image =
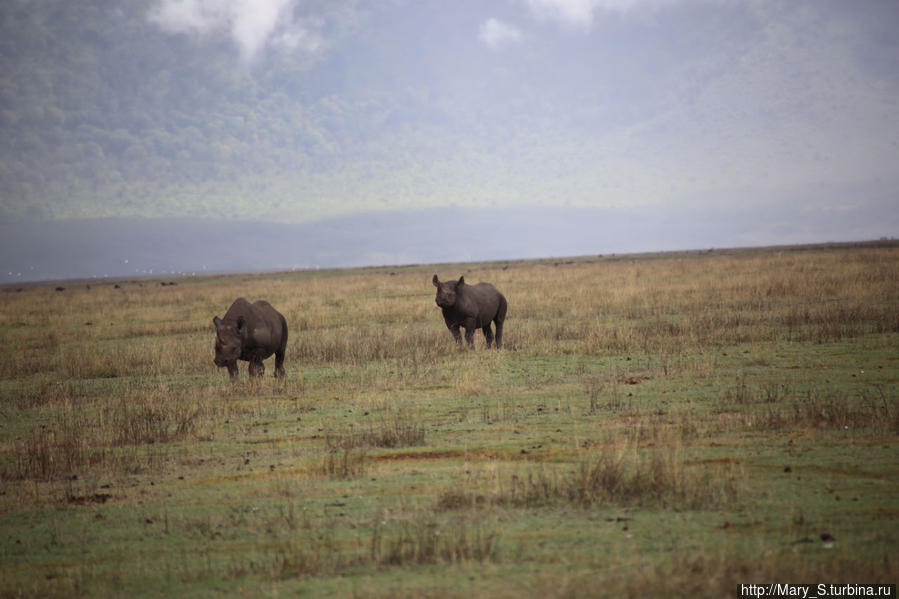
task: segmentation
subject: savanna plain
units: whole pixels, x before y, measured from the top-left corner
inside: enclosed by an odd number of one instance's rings
[[[877,243],[245,275],[168,280],[98,281],[0,288],[0,597],[104,596],[589,597],[737,597],[739,583],[897,583],[899,570],[899,244]],[[275,379],[271,357],[262,379],[248,380],[245,362],[235,385],[213,363],[213,321],[238,297],[267,300],[285,315],[289,329],[285,379]],[[433,273],[443,278],[493,282],[509,300],[502,351],[487,350],[479,331],[474,352],[455,345],[434,302]]]

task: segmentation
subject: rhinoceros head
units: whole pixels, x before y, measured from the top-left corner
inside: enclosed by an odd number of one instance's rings
[[[236,366],[236,362],[240,356],[244,338],[246,331],[246,325],[243,317],[238,318],[236,324],[224,322],[217,316],[212,320],[216,328],[215,353],[214,362],[218,367],[229,366],[229,370]]]
[[[460,277],[459,281],[440,282],[437,275],[435,274],[432,281],[437,290],[435,302],[442,308],[449,308],[455,305],[457,296],[457,291],[459,286],[464,284],[464,277]]]

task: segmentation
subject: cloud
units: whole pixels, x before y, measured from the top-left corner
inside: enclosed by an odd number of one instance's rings
[[[297,26],[278,33],[272,36],[270,43],[272,47],[278,48],[289,52],[302,51],[308,54],[316,54],[325,46],[324,41],[321,35],[310,29]]]
[[[252,61],[268,43],[291,50],[300,48],[310,52],[319,46],[317,36],[293,18],[293,8],[298,0],[160,0],[147,17],[167,32],[205,35],[222,32],[227,32],[239,49],[242,59],[246,62]]]
[[[492,49],[495,49],[508,44],[519,42],[522,36],[520,31],[515,27],[502,22],[494,18],[490,18],[480,26],[478,37],[483,42]]]
[[[572,29],[587,30],[592,26],[597,12],[617,13],[621,14],[640,9],[654,9],[673,4],[682,0],[520,0],[529,7],[532,14],[538,19],[554,21]]]
[[[560,22],[564,25],[579,28],[589,28],[593,21],[593,14],[597,4],[596,0],[524,0],[534,15],[541,20],[552,20]]]

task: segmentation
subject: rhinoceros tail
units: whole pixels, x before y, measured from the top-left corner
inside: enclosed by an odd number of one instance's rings
[[[288,335],[288,330],[286,320],[282,314],[278,313],[278,316],[281,322],[281,338],[279,346],[275,353],[275,377],[281,377],[285,376],[285,371],[283,365],[285,357]]]
[[[501,293],[499,296],[499,305],[494,319],[495,327],[495,346],[498,350],[502,348],[503,326],[507,311],[507,300]]]

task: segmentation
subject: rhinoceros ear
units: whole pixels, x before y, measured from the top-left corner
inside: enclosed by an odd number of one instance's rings
[[[436,287],[440,286],[439,285],[439,280],[437,274],[434,274],[432,281],[433,285]]]
[[[218,328],[219,330],[221,323],[221,319],[217,316],[216,315],[213,319],[213,323],[217,330]]]
[[[459,281],[458,279],[457,285],[463,285],[464,283],[464,276],[460,276]]]

